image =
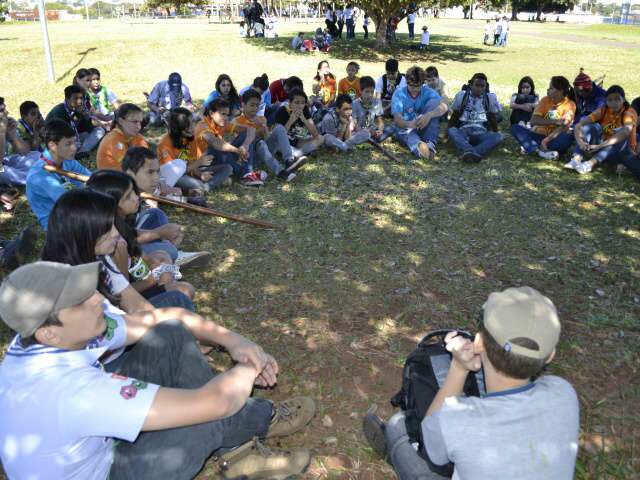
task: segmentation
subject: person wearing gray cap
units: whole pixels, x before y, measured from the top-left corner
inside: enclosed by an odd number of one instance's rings
[[[193,479],[211,454],[221,455],[220,467],[228,477],[282,478],[301,473],[310,462],[310,452],[302,447],[288,452],[272,452],[258,440],[286,435],[303,428],[315,414],[315,404],[311,398],[300,397],[277,403],[250,397],[253,385],[275,386],[279,365],[254,342],[183,309],[163,309],[123,316],[105,308],[104,296],[97,292],[99,262],[74,266],[51,262],[38,262],[15,269],[0,286],[0,317],[16,334],[0,366],[0,423],[0,459],[9,478],[102,479]],[[215,376],[191,332],[203,343],[224,347],[236,362],[234,367]],[[127,354],[112,362],[113,355],[129,347]],[[189,330],[171,318],[178,318],[189,326]]]
[[[389,458],[401,480],[415,479],[428,480],[446,478],[432,471],[453,466],[453,479],[483,479],[497,478],[525,480],[543,479],[568,480],[573,478],[578,447],[579,419],[579,403],[573,387],[561,377],[541,374],[546,365],[552,361],[560,334],[560,322],[554,305],[549,299],[529,286],[492,293],[485,304],[479,331],[473,342],[454,332],[445,336],[446,348],[453,356],[446,379],[430,405],[421,424],[422,445],[410,443],[406,428],[404,411],[398,412],[386,423],[372,413],[366,415],[363,426],[368,441],[377,453]],[[487,393],[479,397],[463,397],[463,387],[469,373],[483,369]]]
[[[179,107],[186,107],[190,112],[195,112],[196,108],[193,104],[191,95],[188,86],[183,83],[181,74],[174,72],[169,75],[168,79],[158,82],[147,96],[147,105],[151,111],[149,119],[151,125],[158,126],[167,123],[169,113],[171,109]]]

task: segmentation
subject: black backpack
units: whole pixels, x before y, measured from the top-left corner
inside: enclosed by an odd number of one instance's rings
[[[441,466],[433,464],[426,453],[422,437],[421,423],[424,418],[429,406],[446,378],[451,361],[451,354],[446,350],[444,339],[448,333],[455,331],[469,339],[473,339],[472,335],[466,331],[451,329],[440,329],[427,334],[419,343],[415,350],[407,357],[403,370],[401,390],[391,399],[391,404],[402,409],[405,413],[405,420],[407,433],[412,443],[418,443],[418,454],[425,459],[434,473],[449,477],[453,476],[453,464]],[[478,396],[485,392],[484,381],[482,370],[476,373],[470,372],[465,382],[463,391],[466,396]]]

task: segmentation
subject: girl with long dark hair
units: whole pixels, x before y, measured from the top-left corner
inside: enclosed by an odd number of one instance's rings
[[[240,98],[236,89],[229,75],[223,73],[219,75],[215,83],[215,90],[211,92],[205,100],[204,107],[207,108],[212,102],[218,98],[224,99],[230,105],[230,117],[232,118],[240,114],[241,106]]]
[[[539,101],[539,98],[535,91],[535,85],[533,80],[530,76],[525,76],[519,81],[517,93],[513,94],[511,98],[510,107],[512,112],[510,118],[510,125],[519,124],[526,126],[529,122],[536,107]]]
[[[550,160],[556,159],[563,153],[569,149],[573,141],[573,136],[570,132],[570,128],[575,118],[576,106],[574,99],[574,92],[568,80],[562,76],[553,76],[550,81],[546,96],[542,98],[533,112],[530,122],[532,128],[530,129],[525,126],[516,124],[511,126],[511,133],[521,145],[521,153],[526,154],[536,153],[542,158]]]

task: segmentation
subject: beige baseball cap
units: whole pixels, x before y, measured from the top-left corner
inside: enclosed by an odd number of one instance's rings
[[[82,303],[94,294],[97,288],[99,269],[99,262],[74,266],[60,263],[40,261],[23,266],[12,272],[0,286],[0,318],[23,338],[30,336],[53,314],[57,314],[60,310],[78,305]]]
[[[558,342],[561,329],[556,309],[552,301],[531,287],[521,287],[519,288],[509,288],[504,291],[491,293],[487,301],[483,306],[484,310],[483,322],[486,329],[491,335],[504,349],[513,353],[535,359],[543,360],[548,358],[554,350]],[[540,347],[536,350],[512,343],[514,339],[524,338],[532,340]]]

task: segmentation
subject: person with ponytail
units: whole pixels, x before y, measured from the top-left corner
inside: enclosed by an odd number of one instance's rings
[[[557,159],[559,155],[569,149],[573,141],[573,136],[570,132],[570,128],[574,121],[576,109],[576,105],[573,100],[574,92],[568,80],[562,76],[555,76],[551,78],[546,97],[542,98],[534,110],[530,122],[532,128],[517,124],[511,126],[511,132],[521,146],[521,153],[526,154],[536,153],[542,158],[550,160]]]
[[[127,150],[131,147],[148,147],[148,143],[140,133],[142,126],[144,115],[142,109],[136,105],[131,103],[123,103],[116,111],[111,130],[103,139],[98,149],[97,156],[97,168],[104,169],[121,170],[121,163]]]
[[[263,73],[260,77],[255,77],[252,84],[241,89],[239,93],[240,98],[247,91],[251,89],[255,90],[261,95],[261,99],[257,115],[266,117],[272,113],[272,102],[271,93],[269,89],[269,80],[267,74]]]
[[[575,128],[576,145],[572,158],[564,167],[575,170],[582,175],[591,172],[595,166],[608,162],[613,164],[624,163],[636,152],[637,144],[636,134],[638,117],[635,111],[626,100],[624,89],[617,85],[613,85],[606,92],[606,105],[598,109],[586,117],[581,119]],[[587,161],[584,157],[590,157]]]
[[[312,104],[317,106],[319,108],[328,108],[332,107],[337,95],[337,81],[335,76],[331,72],[329,62],[325,60],[319,62],[317,69],[317,74],[314,76],[312,89],[314,96],[311,97]]]
[[[229,104],[230,108],[229,117],[233,118],[240,114],[241,106],[240,98],[236,89],[229,75],[225,74],[220,74],[215,83],[215,89],[207,97],[204,102],[203,106],[206,110],[216,99],[221,98],[225,100]]]

